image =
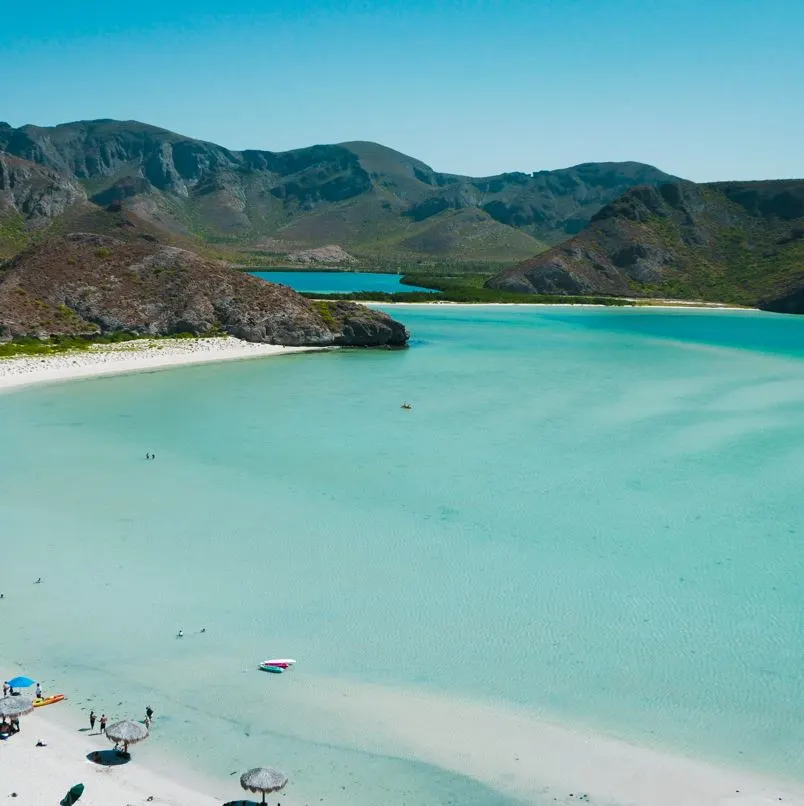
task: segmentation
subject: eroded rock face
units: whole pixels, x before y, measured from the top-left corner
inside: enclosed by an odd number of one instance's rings
[[[250,341],[296,346],[406,346],[408,334],[404,326],[384,314],[353,303],[312,303],[288,288],[263,281],[182,249],[145,242],[126,242],[104,235],[76,233],[32,247],[13,259],[0,274],[0,336],[7,337],[126,332],[153,335],[167,335],[185,332],[203,334],[219,330]]]
[[[329,245],[312,249],[293,251],[288,253],[287,257],[289,261],[302,265],[318,265],[322,266],[343,265],[353,264],[357,262],[356,258],[349,254],[338,245]]]
[[[33,226],[40,225],[61,214],[70,206],[86,200],[86,194],[79,185],[53,171],[25,160],[0,153],[0,211],[4,207],[20,214]]]

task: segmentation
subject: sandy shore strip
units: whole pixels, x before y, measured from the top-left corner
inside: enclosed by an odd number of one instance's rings
[[[97,376],[153,371],[188,365],[266,357],[327,349],[314,347],[286,347],[278,345],[247,342],[233,337],[213,337],[215,338],[146,339],[110,344],[96,344],[87,349],[42,356],[23,356],[0,358],[0,392],[34,384],[58,382]]]
[[[315,725],[326,712],[327,723],[338,726],[338,734],[326,739],[353,742],[355,748],[415,759],[470,777],[527,803],[568,805],[581,803],[603,806],[757,806],[804,806],[804,784],[784,783],[749,772],[633,744],[596,733],[569,728],[506,704],[465,701],[417,691],[334,680],[318,680],[295,686],[288,693],[310,710],[310,723]]]
[[[760,309],[741,306],[716,303],[663,300],[647,302],[643,300],[631,299],[626,301],[635,304],[617,305],[607,305],[600,303],[590,303],[496,302],[479,302],[475,303],[440,300],[429,302],[386,302],[378,300],[351,300],[359,304],[384,307],[434,307],[445,306],[465,308],[603,308],[615,310],[680,310],[678,309],[717,311],[746,311],[755,312]]]

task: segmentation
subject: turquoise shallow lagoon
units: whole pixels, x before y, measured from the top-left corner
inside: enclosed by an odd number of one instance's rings
[[[415,334],[410,350],[319,353],[102,379],[31,389],[0,397],[0,531],[5,561],[0,608],[0,657],[100,711],[125,716],[154,706],[160,740],[142,753],[171,751],[220,778],[254,764],[271,763],[290,773],[294,795],[328,803],[506,804],[506,793],[434,767],[426,757],[396,758],[392,745],[304,705],[305,685],[345,685],[377,684],[392,692],[413,688],[441,697],[509,703],[562,722],[680,753],[802,780],[800,761],[804,747],[804,554],[802,550],[801,457],[804,450],[804,319],[747,312],[437,306],[393,308]],[[296,657],[298,668],[280,677],[258,673],[255,664],[271,654]]]
[[[438,293],[437,291],[419,286],[401,284],[402,275],[382,273],[332,271],[328,272],[304,271],[256,271],[251,273],[261,279],[271,282],[286,285],[300,292],[307,292],[323,294],[334,293],[347,293],[364,291],[389,293],[426,292]]]

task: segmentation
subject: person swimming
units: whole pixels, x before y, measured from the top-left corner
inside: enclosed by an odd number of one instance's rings
[[[179,629],[176,636],[178,638],[182,638],[184,634],[182,629]]]

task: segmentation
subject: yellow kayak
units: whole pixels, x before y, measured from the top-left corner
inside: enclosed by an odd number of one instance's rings
[[[47,705],[61,701],[65,699],[65,695],[61,694],[57,694],[49,697],[35,699],[33,702],[34,707],[39,707]]]

